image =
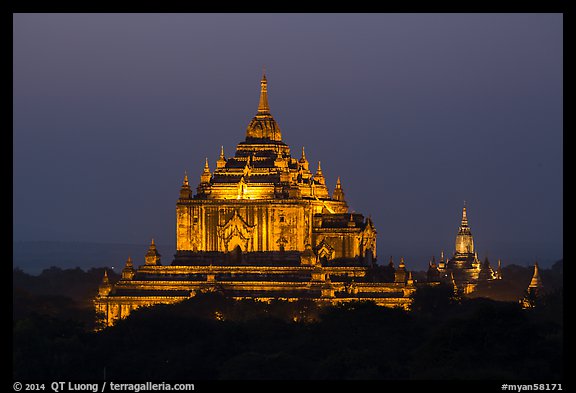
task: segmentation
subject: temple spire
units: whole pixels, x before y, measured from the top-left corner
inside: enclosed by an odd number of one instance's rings
[[[399,268],[403,269],[404,267],[405,269],[405,264],[404,259],[402,256],[400,259]]]
[[[539,263],[535,262],[534,267],[534,271],[532,279],[529,285],[529,288],[533,288],[537,290],[542,288],[543,287],[541,278],[540,277],[538,264]]]
[[[345,198],[343,190],[341,184],[340,177],[338,177],[337,180],[335,189],[333,193],[333,197],[331,197],[335,200],[342,201],[344,201]]]
[[[524,296],[520,301],[523,308],[532,308],[536,306],[538,302],[538,298],[540,297],[543,286],[542,281],[540,277],[538,264],[539,263],[535,262],[534,267],[534,271],[533,276]]]
[[[211,178],[211,174],[208,162],[208,158],[206,156],[205,164],[203,172],[201,176],[201,183],[209,183]]]
[[[267,94],[267,81],[265,73],[265,71],[263,71],[263,75],[261,81],[261,88],[259,104],[258,109],[258,113],[261,114],[268,114],[270,111]]]
[[[102,281],[99,287],[99,296],[108,296],[112,290],[112,285],[108,277],[107,271],[105,268],[104,272],[104,276]]]
[[[401,256],[399,265],[394,274],[394,282],[399,283],[405,283],[407,279],[407,272],[405,266],[404,258],[402,257]]]
[[[225,167],[227,161],[224,154],[224,149],[222,145],[219,157],[217,161],[217,169],[220,169]]]
[[[246,132],[246,141],[252,143],[254,142],[267,144],[270,141],[280,141],[282,140],[280,128],[272,116],[270,110],[268,102],[267,81],[265,73],[263,73],[261,81],[261,87],[258,111],[248,126]],[[274,146],[270,146],[269,149],[277,149],[278,145],[274,144]]]
[[[309,164],[307,160],[304,147],[302,147],[302,155],[300,159],[299,160],[300,167],[305,171],[309,171]]]
[[[464,205],[462,211],[462,217],[461,224],[459,228],[458,233],[456,237],[455,248],[456,253],[461,254],[466,254],[470,255],[477,260],[477,256],[474,251],[474,244],[472,234],[469,225],[467,215],[467,208],[465,200]]]
[[[182,199],[189,199],[192,197],[192,193],[191,189],[189,185],[189,181],[188,178],[187,173],[185,170],[183,182],[180,190],[180,194],[179,198]]]
[[[148,265],[161,265],[160,260],[161,260],[161,256],[157,250],[153,237],[152,240],[148,250],[145,256],[145,264]]]
[[[319,160],[318,162],[318,168],[315,175],[314,176],[314,180],[315,180],[320,184],[324,186],[325,186],[325,178],[324,178],[321,166],[321,162]]]
[[[463,211],[462,212],[462,216],[461,227],[468,227],[468,223],[466,207],[466,201],[464,201]]]
[[[133,267],[133,263],[131,257],[128,257],[124,268],[122,271],[122,279],[125,280],[131,280],[133,279],[135,275],[135,271]]]
[[[189,182],[186,170],[185,170],[183,182],[182,186],[185,187],[189,187]]]

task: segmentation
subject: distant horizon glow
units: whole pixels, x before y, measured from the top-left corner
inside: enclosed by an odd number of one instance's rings
[[[148,244],[151,238],[164,245],[175,245],[175,204],[185,170],[195,190],[207,156],[212,171],[222,145],[227,156],[232,155],[257,107],[261,67],[266,66],[270,108],[294,157],[299,158],[302,145],[314,172],[319,160],[331,194],[339,176],[350,210],[372,217],[378,232],[378,263],[405,258],[408,269],[424,270],[432,256],[452,255],[464,200],[479,259],[489,258],[492,263],[528,265],[537,260],[543,267],[563,258],[563,14],[14,14],[13,135],[13,241],[51,241],[132,244]],[[164,265],[169,263],[174,250],[161,250]]]

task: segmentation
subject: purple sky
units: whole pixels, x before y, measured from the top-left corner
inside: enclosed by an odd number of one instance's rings
[[[404,256],[408,265],[422,267],[443,249],[452,254],[464,199],[468,205],[468,216],[480,258],[488,257],[494,262],[527,264],[537,260],[546,265],[563,257],[563,115],[562,14],[14,14],[14,141],[13,152],[14,240],[56,240],[147,244],[152,236],[160,244],[175,244],[175,204],[185,169],[196,187],[206,156],[213,170],[222,144],[227,156],[232,155],[257,107],[262,66],[266,67],[271,111],[295,157],[304,145],[313,170],[320,159],[331,192],[339,175],[351,209],[373,217],[378,233],[378,261]],[[167,263],[174,250],[161,250]]]

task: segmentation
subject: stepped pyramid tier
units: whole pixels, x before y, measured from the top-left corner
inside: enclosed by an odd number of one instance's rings
[[[327,184],[330,178],[319,162],[316,171],[312,174],[304,147],[299,158],[292,157],[290,148],[283,140],[283,135],[270,110],[267,76],[263,75],[260,82],[260,96],[256,113],[249,123],[243,140],[238,143],[234,155],[225,156],[223,146],[213,168],[206,158],[194,195],[187,172],[180,187],[176,204],[176,252],[171,262],[161,264],[160,255],[153,240],[144,258],[144,264],[135,269],[132,260],[127,264],[122,278],[112,287],[106,283],[95,300],[96,312],[104,317],[104,325],[112,325],[120,318],[124,318],[135,308],[163,303],[174,303],[196,295],[198,291],[217,290],[237,299],[247,298],[268,301],[272,299],[311,299],[323,305],[362,299],[371,300],[382,306],[409,308],[412,294],[416,289],[415,282],[402,265],[395,281],[393,267],[386,270],[386,274],[377,273],[376,227],[370,218],[349,210],[339,177],[331,196]]]
[[[192,253],[218,252],[228,253],[237,248],[242,252],[304,252],[306,244],[310,244],[317,252],[325,242],[334,251],[326,255],[329,260],[364,258],[369,251],[371,259],[376,257],[376,230],[360,213],[350,215],[339,177],[332,197],[329,192],[324,172],[319,161],[316,173],[311,174],[304,147],[300,158],[292,158],[289,146],[283,141],[279,126],[270,112],[267,77],[263,75],[261,81],[260,97],[257,112],[248,125],[244,140],[238,143],[234,156],[226,158],[222,147],[213,173],[207,160],[195,195],[189,195],[184,188],[177,203],[177,252],[176,263],[193,263],[207,256]]]

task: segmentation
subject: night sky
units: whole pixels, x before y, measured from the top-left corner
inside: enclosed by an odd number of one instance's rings
[[[262,70],[266,67],[270,108],[294,157],[299,157],[303,145],[314,173],[319,159],[331,193],[339,175],[351,210],[371,216],[378,232],[378,259],[381,264],[404,255],[408,268],[424,268],[431,255],[452,254],[464,199],[479,258],[526,265],[538,260],[545,266],[563,257],[563,75],[562,14],[14,14],[13,137],[13,232],[15,241],[38,240],[148,244],[152,236],[158,244],[175,244],[175,205],[185,169],[189,174],[193,188],[198,184],[206,156],[213,171],[222,144],[227,157],[233,154],[257,108]],[[160,250],[167,264],[175,250]]]

